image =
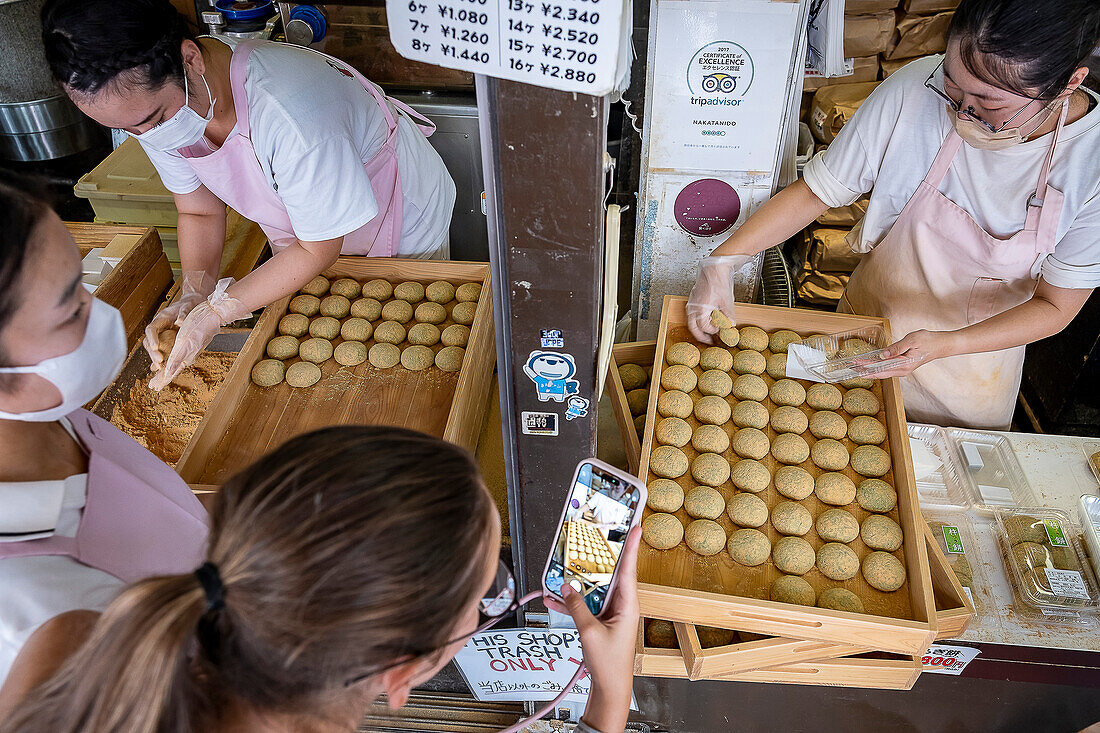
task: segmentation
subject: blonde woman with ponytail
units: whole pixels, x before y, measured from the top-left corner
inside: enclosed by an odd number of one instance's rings
[[[130,585],[104,612],[84,645],[49,680],[32,691],[0,725],[4,733],[138,733],[354,731],[374,699],[384,692],[393,708],[404,704],[411,689],[435,676],[479,626],[483,598],[493,597],[500,577],[500,519],[469,452],[414,431],[380,427],[325,428],[296,438],[227,481],[213,507],[210,541],[205,560],[194,572],[156,577]],[[633,533],[626,544],[622,581],[603,620],[593,618],[575,593],[567,599],[568,611],[578,623],[593,689],[580,731],[619,733],[624,730],[632,685],[633,644],[639,618],[634,573],[638,535]]]

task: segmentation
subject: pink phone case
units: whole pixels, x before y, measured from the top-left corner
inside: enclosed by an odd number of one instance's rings
[[[542,588],[545,595],[560,601],[564,601],[559,595],[550,591],[546,585],[546,577],[553,559],[569,508],[569,500],[582,468],[586,463],[624,482],[637,489],[639,493],[639,501],[629,524],[631,530],[638,525],[646,503],[648,490],[644,483],[638,478],[595,458],[589,458],[581,461],[577,466],[567,488],[567,493],[558,525],[553,535],[553,541],[541,578]],[[611,581],[608,586],[606,600],[611,598],[618,583],[620,563],[616,562]],[[608,606],[606,602],[597,617],[602,616]]]

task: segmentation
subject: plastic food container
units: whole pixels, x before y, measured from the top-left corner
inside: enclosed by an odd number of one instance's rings
[[[892,359],[883,359],[881,353],[890,343],[882,326],[874,325],[843,332],[804,339],[800,344],[812,350],[808,354],[802,349],[795,350],[796,358],[805,370],[826,382],[833,383],[855,378],[875,378],[878,374],[917,362],[913,357],[896,357]]]
[[[968,485],[962,480],[944,430],[936,426],[910,423],[908,429],[916,479],[916,485],[921,506],[925,508],[944,508],[965,510],[974,503],[974,497],[968,493]]]
[[[1072,617],[1093,616],[1100,602],[1091,571],[1085,564],[1078,545],[1078,529],[1065,512],[1046,508],[1019,508],[996,512],[996,520],[1009,577],[1019,606],[1052,617]]]
[[[982,563],[973,527],[963,512],[924,512],[925,519],[940,548],[944,553],[952,570],[963,587],[975,609],[976,616],[980,619],[986,610],[985,605],[979,598],[979,591],[988,588],[982,569]]]
[[[1005,509],[1036,504],[1033,493],[1010,445],[1004,437],[995,433],[950,429],[947,433],[958,469],[977,508],[986,510]]]
[[[1079,512],[1090,562],[1095,573],[1100,576],[1100,497],[1092,495],[1082,495],[1079,500]]]

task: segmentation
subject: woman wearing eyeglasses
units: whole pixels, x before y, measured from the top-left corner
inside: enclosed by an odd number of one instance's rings
[[[908,420],[1003,430],[1009,426],[1020,382],[1025,345],[1060,332],[1076,316],[1100,280],[1100,97],[1080,86],[1088,74],[1084,62],[1100,38],[1100,5],[1090,0],[962,0],[950,26],[946,55],[915,61],[881,83],[829,147],[806,166],[804,178],[775,196],[705,260],[689,303],[694,333],[705,338],[716,330],[707,320],[712,308],[733,308],[727,273],[743,259],[789,238],[830,208],[850,204],[871,190],[868,213],[848,238],[853,250],[865,253],[840,300],[839,311],[889,318],[897,340],[886,355],[914,357],[915,363],[878,376],[900,376]]]
[[[385,693],[390,707],[403,706],[411,689],[435,675],[476,631],[519,606],[509,572],[499,564],[501,522],[471,454],[448,443],[410,430],[384,427],[344,427],[319,430],[294,439],[226,482],[211,513],[212,529],[204,563],[194,572],[159,577],[131,584],[103,614],[82,647],[0,724],[5,733],[71,733],[233,731],[354,731],[377,695]],[[576,592],[567,596],[568,610],[578,624],[593,689],[580,731],[623,732],[631,696],[634,643],[639,621],[635,580],[636,530],[622,555],[622,578],[603,620],[593,618]],[[377,457],[364,465],[363,454]]]

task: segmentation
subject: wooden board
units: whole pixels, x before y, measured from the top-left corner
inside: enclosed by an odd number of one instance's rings
[[[322,380],[312,387],[298,390],[284,383],[272,388],[259,388],[250,379],[252,366],[263,357],[267,342],[276,332],[279,321],[286,312],[290,298],[284,298],[265,309],[222,387],[177,465],[177,471],[190,483],[218,483],[292,437],[321,427],[344,424],[376,424],[401,426],[419,430],[474,450],[485,415],[495,358],[491,293],[488,264],[354,257],[341,259],[323,275],[330,278],[349,277],[362,281],[379,278],[393,282],[446,280],[454,283],[479,282],[483,285],[462,368],[456,375],[433,368],[414,373],[399,366],[382,371],[365,362],[354,368],[343,367],[331,359],[322,366]]]
[[[643,544],[639,559],[639,592],[643,615],[681,622],[731,628],[798,639],[827,641],[904,654],[920,654],[934,638],[936,625],[928,563],[898,380],[881,380],[873,388],[885,407],[879,418],[886,425],[893,470],[883,478],[898,489],[898,507],[891,515],[903,529],[904,545],[895,554],[907,568],[907,582],[895,593],[882,593],[868,586],[860,574],[841,585],[827,580],[815,568],[804,577],[819,591],[838,584],[858,594],[868,612],[859,614],[804,607],[767,600],[769,585],[780,574],[770,562],[752,569],[737,564],[725,552],[705,559],[683,545],[662,552]],[[819,333],[835,333],[874,324],[889,326],[883,319],[879,319],[764,306],[738,305],[737,326],[756,325],[769,332],[786,327],[804,336]],[[656,353],[660,354],[675,341],[692,340],[685,327],[685,299],[669,296],[665,301]],[[658,397],[662,389],[651,390],[639,472],[651,482],[649,466]],[[759,495],[771,507],[785,499],[771,486]],[[651,381],[659,386],[664,358],[655,359]],[[823,506],[813,495],[802,502],[815,516]],[[862,559],[868,550],[858,538],[850,545]],[[854,503],[846,507],[860,521],[868,514]],[[719,490],[727,501],[736,492],[728,481]],[[823,544],[813,529],[804,537],[816,548]],[[734,527],[725,514],[718,520],[729,534]],[[679,480],[687,491],[694,485],[689,474]],[[808,461],[802,465],[814,476],[822,472]],[[686,526],[691,520],[681,508],[678,516]],[[769,524],[760,529],[769,531],[773,544],[777,535]],[[852,480],[863,480],[849,468],[844,471]],[[775,464],[769,455],[763,462],[774,472]],[[729,450],[725,456],[733,465],[738,459]],[[690,445],[684,449],[689,459],[695,457]],[[771,439],[776,434],[769,427],[765,432]],[[775,380],[761,375],[769,385]],[[731,433],[736,426],[725,425]]]
[[[140,341],[144,328],[158,309],[172,285],[172,272],[155,229],[144,227],[128,227],[86,223],[66,222],[66,226],[80,249],[82,256],[94,249],[106,247],[116,235],[125,234],[139,236],[138,242],[133,247],[101,282],[94,292],[95,296],[120,310],[126,330],[128,347],[132,347]]]
[[[975,610],[949,563],[930,528],[925,523],[924,528],[926,536],[932,584],[938,624],[936,640],[955,639],[960,637],[975,616]]]
[[[644,341],[618,344],[613,347],[606,382],[616,420],[619,426],[630,471],[637,476],[641,452],[641,438],[634,424],[634,418],[627,403],[626,393],[618,372],[619,367],[628,364],[636,364],[651,372],[657,341]]]
[[[698,678],[708,680],[834,686],[879,689],[907,690],[912,688],[921,671],[920,656],[872,653],[857,656],[792,663],[767,668],[734,673],[721,673]],[[653,648],[645,646],[643,630],[644,621],[640,624],[636,646],[635,675],[653,677],[688,678],[684,654],[678,649]]]

